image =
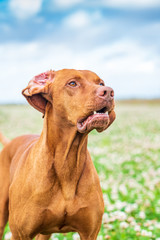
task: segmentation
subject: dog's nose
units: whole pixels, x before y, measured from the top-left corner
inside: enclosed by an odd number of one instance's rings
[[[113,89],[109,87],[103,86],[104,87],[99,87],[97,90],[97,95],[102,98],[106,98],[104,99],[109,98],[114,98],[114,90]]]

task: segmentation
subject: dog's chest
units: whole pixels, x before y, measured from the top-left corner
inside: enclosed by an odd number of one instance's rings
[[[87,210],[89,204],[80,198],[74,197],[76,198],[68,200],[66,201],[61,195],[61,198],[55,197],[47,208],[43,209],[42,212],[41,216],[43,216],[42,232],[46,234],[48,234],[52,232],[63,232],[76,231],[76,226],[75,228],[74,223],[79,214],[83,209]]]

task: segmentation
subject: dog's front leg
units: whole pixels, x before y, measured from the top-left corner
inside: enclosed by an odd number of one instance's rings
[[[46,235],[38,234],[35,239],[36,240],[46,240],[50,239],[51,235],[50,233],[50,235]]]
[[[99,232],[98,230],[96,233],[95,231],[92,235],[86,236],[88,235],[81,235],[80,233],[80,239],[83,240],[96,240],[98,235],[98,231]]]

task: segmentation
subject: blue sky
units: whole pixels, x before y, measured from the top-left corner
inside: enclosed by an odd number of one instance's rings
[[[153,98],[160,97],[160,0],[33,0],[0,0],[0,70],[1,72],[0,103],[11,103],[26,102],[21,95],[21,91],[33,76],[47,70],[52,69],[56,70],[64,68],[89,69],[97,73],[105,80],[106,84],[113,87],[117,98]]]

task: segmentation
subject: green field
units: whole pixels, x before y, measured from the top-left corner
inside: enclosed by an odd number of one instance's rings
[[[117,103],[116,108],[117,118],[113,125],[106,131],[102,133],[98,133],[94,130],[89,136],[89,149],[100,178],[104,196],[105,204],[105,212],[102,227],[97,240],[109,239],[114,240],[152,240],[150,239],[160,240],[160,101],[126,101]],[[19,135],[29,133],[40,133],[43,125],[43,120],[40,113],[28,106],[22,105],[19,106],[10,105],[6,106],[0,106],[0,129],[7,137],[12,138]],[[51,239],[70,239],[79,240],[77,234],[70,234],[64,235],[54,234]],[[9,229],[7,225],[5,232],[4,239],[9,239]]]

